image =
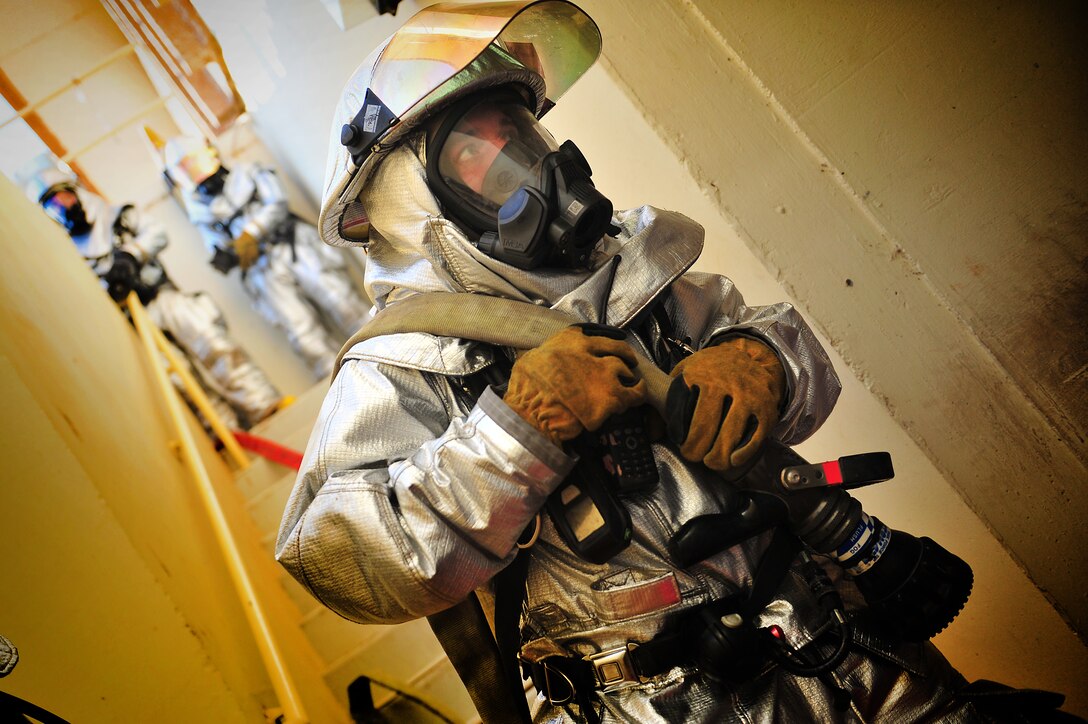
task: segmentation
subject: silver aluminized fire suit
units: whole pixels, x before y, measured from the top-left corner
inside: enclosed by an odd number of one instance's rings
[[[92,228],[89,233],[73,238],[77,248],[94,272],[103,280],[113,264],[113,252],[119,250],[132,254],[140,265],[139,277],[141,285],[154,292],[154,296],[146,305],[149,317],[180,349],[217,411],[229,427],[249,427],[274,412],[282,397],[262,371],[229,334],[223,315],[213,300],[204,292],[188,293],[178,290],[167,276],[157,257],[169,243],[165,233],[157,224],[144,222],[133,206],[110,207],[102,198],[83,189],[75,189]]]
[[[368,339],[347,353],[320,412],[278,535],[276,557],[319,601],[355,622],[389,624],[429,615],[458,603],[473,590],[482,588],[515,557],[515,541],[575,462],[514,413],[490,387],[476,402],[462,392],[461,380],[495,362],[495,349],[463,340],[410,332]],[[366,288],[380,308],[425,291],[466,291],[537,302],[595,323],[607,298],[606,323],[622,327],[661,298],[678,336],[697,349],[719,333],[739,330],[767,341],[781,356],[789,381],[789,399],[774,435],[787,444],[801,441],[817,429],[830,413],[840,388],[831,364],[806,324],[788,304],[748,308],[732,283],[722,276],[685,272],[701,252],[703,229],[684,216],[647,207],[615,214],[622,232],[599,243],[591,272],[518,270],[481,254],[441,212],[427,188],[421,161],[422,143],[418,136],[392,151],[363,188],[361,199],[371,214]],[[687,519],[723,510],[723,481],[704,468],[684,461],[670,443],[653,444],[661,479],[654,492],[627,500],[635,534],[629,546],[604,565],[592,565],[570,554],[546,516],[528,567],[525,628],[581,657],[652,639],[671,614],[750,587],[755,565],[768,542],[767,533],[682,570],[671,562],[665,544]],[[853,699],[848,712],[834,710],[828,685],[772,667],[740,686],[717,685],[690,665],[679,665],[643,683],[600,694],[603,721],[649,722],[958,721],[963,714],[944,711],[960,678],[930,643],[891,649],[875,637],[866,637],[832,674]],[[778,624],[793,645],[807,643],[822,620],[812,595],[792,571],[760,617],[759,625]],[[571,721],[577,713],[539,701],[538,721]],[[851,606],[861,598],[834,566],[827,566]],[[622,255],[611,285],[609,258]],[[749,475],[770,474],[758,465]]]
[[[290,214],[284,190],[274,171],[251,163],[238,163],[228,173],[221,193],[209,198],[195,190],[185,193],[185,205],[188,216],[201,232],[209,252],[229,252],[231,240],[244,230],[259,241],[262,253],[256,263],[243,273],[243,284],[255,307],[267,320],[286,334],[292,346],[305,360],[318,379],[329,375],[339,345],[365,322],[369,306],[354,287],[340,253],[322,243],[315,228]]]

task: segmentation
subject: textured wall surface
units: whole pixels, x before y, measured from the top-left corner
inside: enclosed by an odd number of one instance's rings
[[[1088,566],[1082,518],[1088,513],[1084,440],[1085,390],[1085,139],[1083,10],[1078,3],[945,3],[880,5],[848,3],[654,2],[631,4],[592,0],[584,4],[603,28],[607,67],[751,247],[808,311],[853,371],[885,405],[1081,633],[1088,631],[1088,601],[1080,578]]]

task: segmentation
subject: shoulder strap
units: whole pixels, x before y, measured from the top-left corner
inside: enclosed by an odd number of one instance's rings
[[[531,549],[520,549],[514,560],[495,577],[495,609],[494,616],[495,638],[499,664],[502,668],[510,698],[521,719],[528,723],[530,718],[518,656],[520,652],[521,642],[520,618],[525,598],[526,585]],[[508,717],[497,721],[514,721]]]
[[[427,617],[432,630],[465,686],[484,724],[529,724],[530,716],[524,690],[519,684],[516,660],[502,655],[476,594],[472,593],[462,602],[446,610]],[[514,567],[523,556],[519,554],[513,563],[499,575]]]
[[[126,243],[129,239],[125,238],[130,236],[135,237],[137,230],[129,226],[126,216],[127,212],[135,209],[134,204],[124,204],[117,209],[112,225],[112,229],[115,243]]]

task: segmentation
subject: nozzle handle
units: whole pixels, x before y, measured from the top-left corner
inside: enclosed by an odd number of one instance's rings
[[[827,486],[838,486],[846,490],[858,488],[885,481],[894,477],[894,470],[889,452],[873,452],[840,457],[836,460],[820,463],[790,466],[782,469],[780,477],[783,487],[788,491],[792,491]]]

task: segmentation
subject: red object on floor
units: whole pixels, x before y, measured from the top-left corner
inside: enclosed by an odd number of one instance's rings
[[[269,460],[295,470],[299,470],[303,457],[301,453],[268,439],[260,437],[244,431],[233,431],[234,436],[241,447]]]

